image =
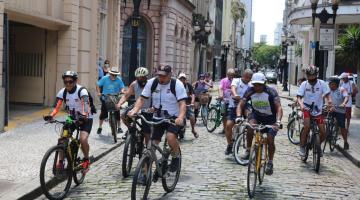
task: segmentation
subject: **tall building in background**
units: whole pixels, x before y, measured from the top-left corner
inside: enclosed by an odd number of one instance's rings
[[[248,50],[252,48],[252,29],[253,31],[252,25],[253,27],[252,18],[252,0],[241,0],[241,1],[245,6],[246,14],[243,25],[244,29],[244,34],[242,37],[242,43],[241,45],[243,49]]]
[[[275,28],[274,35],[274,45],[277,46],[281,45],[282,28],[283,24],[281,23],[277,23],[276,30]]]
[[[267,35],[260,35],[260,43],[265,43],[266,45],[267,41]]]
[[[252,26],[251,24],[251,48],[254,44],[254,40],[255,32],[255,22],[251,22]]]

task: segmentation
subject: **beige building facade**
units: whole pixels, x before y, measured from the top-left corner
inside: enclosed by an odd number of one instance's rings
[[[0,129],[3,129],[3,123],[5,115],[5,109],[9,103],[21,103],[51,106],[55,101],[57,91],[63,86],[61,76],[65,70],[73,70],[79,72],[79,83],[88,88],[90,92],[94,93],[98,70],[97,63],[99,56],[109,59],[112,66],[119,66],[120,38],[120,14],[120,1],[116,0],[18,0],[0,0],[0,38],[5,42],[0,42],[0,76],[1,80],[0,103]]]

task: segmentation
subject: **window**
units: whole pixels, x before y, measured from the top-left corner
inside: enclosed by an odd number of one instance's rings
[[[100,24],[99,28],[100,36],[100,56],[104,58],[104,59],[108,59],[106,57],[107,31],[107,14],[108,4],[107,0],[101,0],[100,5]]]

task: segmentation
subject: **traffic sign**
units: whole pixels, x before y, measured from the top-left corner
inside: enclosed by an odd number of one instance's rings
[[[334,30],[335,29],[326,27],[327,28],[320,28],[320,34],[319,49],[322,50],[333,50],[334,44]]]

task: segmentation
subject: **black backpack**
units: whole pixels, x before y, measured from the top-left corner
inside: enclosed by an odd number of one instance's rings
[[[93,98],[89,92],[88,93],[90,106],[91,112],[91,114],[96,114],[97,112],[96,108],[93,101]],[[63,100],[65,103],[66,105],[66,98],[67,92],[68,91],[64,90],[63,95]],[[83,87],[80,87],[79,92],[78,90],[78,95],[79,99],[81,99],[80,95],[82,90],[87,88]]]
[[[177,79],[173,78],[171,78],[170,85],[170,90],[172,94],[176,97],[176,83]],[[160,81],[156,78],[155,78],[151,86],[151,94],[155,91],[159,82]]]

